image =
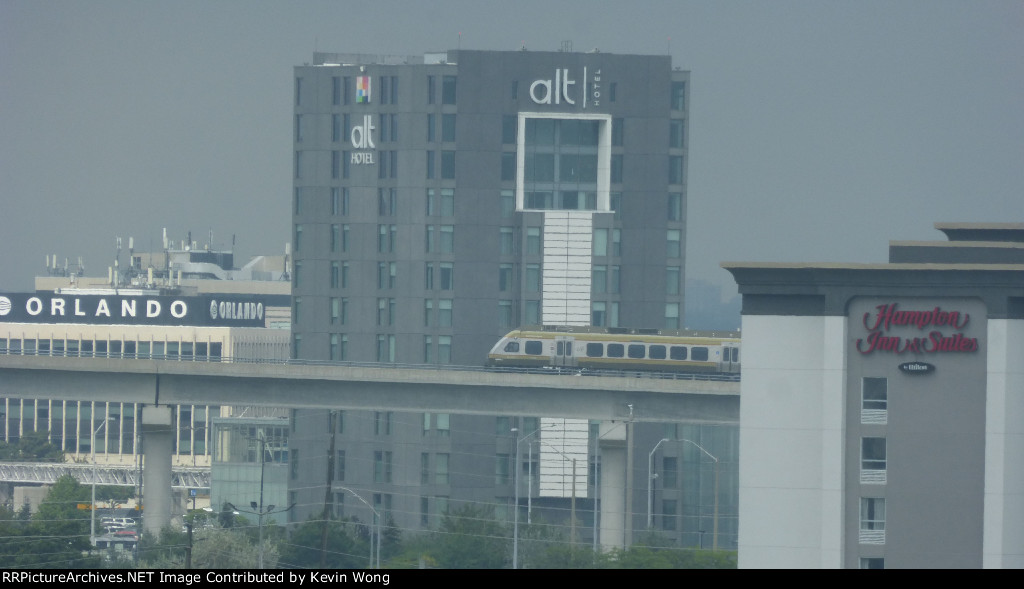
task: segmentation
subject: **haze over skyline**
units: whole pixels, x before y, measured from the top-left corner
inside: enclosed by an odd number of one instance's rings
[[[931,1],[831,3],[813,2],[564,1],[507,3],[449,0],[430,3],[314,1],[298,3],[251,1],[144,3],[113,0],[78,2],[0,0],[0,232],[7,250],[0,258],[0,291],[30,291],[47,254],[75,264],[81,255],[89,275],[103,275],[114,262],[116,237],[134,237],[136,251],[157,251],[163,227],[174,242],[191,237],[216,248],[235,247],[237,265],[258,254],[282,254],[290,232],[293,67],[311,62],[313,51],[405,55],[453,49],[556,51],[568,40],[575,51],[672,55],[674,66],[691,72],[686,276],[736,290],[721,261],[821,262],[885,262],[889,240],[944,240],[934,222],[1024,222],[1024,3],[1015,0],[978,3]]]

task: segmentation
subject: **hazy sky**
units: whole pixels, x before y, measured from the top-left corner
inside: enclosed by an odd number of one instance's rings
[[[439,0],[431,1],[82,1],[0,0],[0,290],[29,291],[48,254],[75,261],[82,255],[88,274],[101,276],[113,262],[116,236],[135,238],[136,250],[158,249],[162,227],[177,241],[191,231],[194,240],[227,248],[236,235],[236,260],[283,252],[290,226],[293,67],[310,62],[314,51],[410,55],[451,48],[556,50],[567,40],[577,52],[598,48],[605,53],[672,54],[673,64],[691,72],[688,245],[687,276],[736,287],[720,261],[822,261],[885,262],[889,240],[943,239],[934,222],[1024,222],[1024,1],[685,1]]]

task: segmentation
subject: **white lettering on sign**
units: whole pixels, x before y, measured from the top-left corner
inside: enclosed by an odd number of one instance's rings
[[[353,146],[358,149],[375,149],[375,144],[373,138],[373,132],[375,128],[373,124],[373,115],[364,115],[363,121],[362,125],[358,125],[353,127],[350,133],[350,139]],[[363,151],[361,152],[352,152],[350,156],[350,163],[355,164],[374,164],[373,151]]]
[[[575,85],[577,81],[569,79],[568,69],[556,69],[554,79],[542,79],[534,81],[530,87],[530,95],[532,100],[538,104],[559,104],[563,101],[568,104],[574,105],[575,101],[570,97],[570,87]],[[538,90],[542,90],[543,94],[538,94]]]

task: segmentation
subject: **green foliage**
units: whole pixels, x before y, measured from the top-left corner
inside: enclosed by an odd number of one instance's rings
[[[6,508],[0,510],[0,562],[4,568],[97,568],[100,558],[87,555],[90,549],[90,511],[77,509],[78,503],[89,503],[91,496],[90,489],[79,484],[73,477],[65,475],[56,482],[47,494],[36,513],[30,517],[26,509],[16,513]]]
[[[47,438],[47,431],[31,431],[24,434],[14,443],[0,441],[0,461],[15,462],[39,462],[60,463],[65,461],[65,454],[59,447],[50,443]]]
[[[449,569],[494,569],[506,567],[510,563],[511,543],[507,529],[494,519],[493,509],[466,504],[464,506],[449,512],[442,520],[435,551],[431,555],[436,561],[439,567]]]
[[[326,550],[323,550],[324,521],[311,519],[297,527],[287,540],[282,543],[280,550],[280,559],[279,563],[282,568],[313,568],[346,569],[366,568],[369,558],[369,545],[366,540],[357,537],[356,525],[349,521],[334,520],[327,522]]]

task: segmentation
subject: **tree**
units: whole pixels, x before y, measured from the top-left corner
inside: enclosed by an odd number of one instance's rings
[[[64,462],[65,458],[64,452],[57,446],[52,444],[48,441],[47,432],[43,431],[31,431],[24,434],[14,443],[0,441],[0,461],[19,462],[42,462],[57,463]]]
[[[297,527],[281,545],[279,564],[282,568],[313,568],[352,569],[365,567],[369,559],[369,546],[366,542],[356,539],[355,525],[348,521],[333,520],[328,523],[326,553],[323,566],[321,562],[321,550],[323,538],[322,521],[311,519]]]
[[[510,550],[507,528],[494,519],[493,509],[476,506],[472,504],[466,504],[462,507],[451,511],[443,517],[436,545],[436,552],[432,555],[441,568],[454,569],[492,569],[503,568],[508,565]]]
[[[86,555],[90,550],[90,511],[77,509],[78,503],[88,504],[91,499],[91,488],[82,485],[70,475],[64,475],[53,485],[33,516],[16,562],[6,566],[45,568],[97,568],[100,561],[98,557]]]

